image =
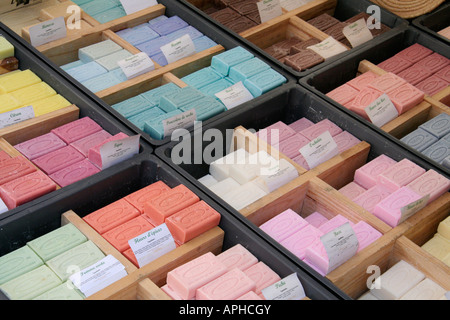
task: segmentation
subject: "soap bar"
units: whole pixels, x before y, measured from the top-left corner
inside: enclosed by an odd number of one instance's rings
[[[176,301],[179,300],[183,300],[178,294],[177,292],[173,290],[167,285],[167,284],[163,286],[162,285],[161,290],[168,295],[171,299]],[[193,300],[195,299],[190,299]]]
[[[353,101],[358,94],[359,94],[359,90],[358,90],[346,83],[329,92],[326,95],[330,98],[334,100],[342,105],[346,105]]]
[[[359,252],[378,239],[382,236],[382,233],[380,232],[364,221],[361,221],[357,223],[352,227],[357,238],[359,243],[358,252]]]
[[[360,296],[357,300],[379,300],[378,298],[369,291],[367,291],[367,292]]]
[[[251,59],[237,65],[231,67],[229,73],[229,77],[235,82],[244,81],[249,78],[263,71],[270,69],[270,66],[258,58],[255,57]]]
[[[225,77],[223,78],[218,80],[214,82],[204,86],[199,89],[199,90],[202,94],[216,98],[216,94],[234,85],[234,82],[229,79],[231,78]]]
[[[156,105],[146,99],[141,95],[139,95],[134,97],[113,105],[111,107],[127,118],[137,115],[156,106]]]
[[[446,158],[450,156],[450,149],[449,142],[444,139],[440,140],[423,151],[423,155],[427,156],[428,157],[432,160],[438,163],[442,163]]]
[[[175,92],[166,94],[160,97],[159,108],[166,112],[171,112],[187,104],[201,99],[203,96],[200,91],[192,87],[183,87],[180,91]]]
[[[260,199],[266,196],[268,193],[263,190],[255,183],[252,180],[251,182],[244,184],[228,193],[221,198],[230,205],[236,210],[240,210],[246,207]]]
[[[309,49],[300,49],[297,53],[288,56],[284,59],[284,63],[292,68],[296,71],[300,72],[311,68],[325,61],[325,59],[314,51]]]
[[[305,252],[305,257],[303,261],[320,274],[320,275],[325,276],[328,274],[329,264],[329,260],[327,252],[321,240],[317,239],[314,244],[308,247]]]
[[[273,192],[283,186],[289,183],[298,177],[299,175],[298,169],[291,163],[285,159],[281,159],[276,163],[269,167],[263,166],[261,170],[261,175],[257,179],[253,180],[264,192],[269,193]]]
[[[319,40],[315,38],[313,38],[303,41],[300,42],[292,46],[290,49],[289,55],[293,55],[301,51],[301,50],[305,50],[309,48],[308,47],[316,45],[320,43],[320,41]]]
[[[303,134],[297,133],[296,134],[280,142],[278,146],[275,145],[274,147],[277,147],[280,152],[289,158],[293,159],[300,155],[300,151],[299,150],[310,142],[310,139],[306,138]]]
[[[115,248],[120,252],[124,252],[126,250],[130,248],[128,241],[154,228],[154,226],[146,219],[141,215],[124,223],[120,225],[109,231],[105,232],[102,236]]]
[[[339,227],[348,222],[352,225],[354,224],[346,218],[339,214],[337,215],[325,223],[318,228],[324,234],[328,233],[334,230]]]
[[[192,205],[200,200],[198,196],[196,195],[184,185],[178,185],[178,186],[170,190],[164,192],[159,196],[145,203],[144,208],[144,214],[149,218],[153,225],[158,226],[165,222],[166,218]]]
[[[304,130],[300,132],[301,134],[311,141],[312,140],[318,137],[322,134],[328,131],[331,135],[333,137],[343,132],[343,130],[335,124],[328,119],[325,119]]]
[[[317,16],[317,17],[307,20],[308,23],[320,30],[323,31],[339,23],[340,21],[332,16],[326,13],[322,14]]]
[[[179,295],[183,300],[188,300],[196,297],[197,289],[225,274],[229,270],[215,255],[209,252],[199,257],[192,260],[172,270],[167,273],[167,285]]]
[[[377,176],[386,171],[397,162],[389,157],[385,155],[381,155],[369,162],[355,171],[354,179],[356,183],[368,190],[369,189],[376,185],[377,181]]]
[[[371,87],[367,87],[362,89],[348,105],[348,109],[356,113],[367,120],[370,120],[365,110],[366,107],[384,94],[380,91]]]
[[[39,101],[46,98],[56,95],[56,91],[52,88],[46,83],[42,82],[17,90],[10,94],[22,104],[26,106],[31,105],[35,102]]]
[[[267,233],[271,237],[278,242],[281,242],[292,235],[298,232],[310,224],[298,214],[292,210],[289,209],[279,214],[261,225],[260,229]]]
[[[243,149],[239,149],[235,151],[228,154],[227,155],[216,160],[211,163],[209,168],[209,172],[217,181],[221,181],[226,179],[230,177],[229,172],[230,167],[237,164],[245,164],[249,155],[247,151]]]
[[[218,45],[217,43],[207,36],[203,36],[193,40],[194,45],[197,53],[208,49]]]
[[[0,60],[11,57],[14,57],[15,53],[15,49],[13,45],[5,38],[4,37],[0,37]]]
[[[224,24],[230,21],[237,19],[241,16],[240,14],[230,7],[225,7],[227,8],[222,9],[210,14],[210,17],[222,24]]]
[[[0,257],[0,285],[5,283],[39,267],[43,265],[44,263],[40,257],[30,248],[28,246],[24,246]]]
[[[418,64],[414,64],[414,65],[399,73],[398,72],[398,76],[405,80],[407,82],[413,85],[417,85],[419,83],[424,79],[430,77],[433,73],[427,68]]]
[[[435,282],[428,278],[426,278],[418,284],[401,297],[400,300],[418,300],[422,301],[429,300],[437,300],[443,296],[447,291],[442,287]]]
[[[391,72],[389,72],[375,79],[371,82],[370,82],[368,86],[376,89],[382,92],[386,92],[393,89],[397,88],[404,84],[405,84],[405,80],[402,78]]]
[[[418,43],[416,43],[397,53],[397,57],[398,56],[413,63],[416,63],[422,60],[433,53],[433,51],[429,49]]]
[[[144,132],[148,134],[153,138],[159,140],[161,140],[165,138],[165,133],[163,121],[169,119],[178,115],[182,113],[181,109],[176,109],[176,110],[164,114],[160,116],[156,117],[152,119],[147,119],[147,120],[144,125]]]
[[[0,186],[0,195],[6,205],[7,205],[10,210],[19,206],[42,196],[56,190],[56,185],[53,181],[40,171],[36,171],[36,172],[23,176]]]
[[[212,97],[203,97],[198,100],[189,103],[179,108],[182,112],[186,112],[194,109],[196,112],[196,121],[205,121],[227,110],[225,106],[220,102],[216,99]]]
[[[354,201],[354,202],[362,207],[369,212],[373,214],[374,209],[376,205],[392,193],[392,192],[388,191],[384,188],[381,187],[377,185],[375,185],[359,196],[352,200]]]
[[[78,162],[82,161],[86,158],[74,148],[71,146],[67,146],[46,154],[33,160],[33,163],[37,166],[44,172],[48,175],[50,175]]]
[[[299,156],[293,159],[291,159],[301,167],[308,171],[310,169],[309,165],[306,160],[303,156],[304,155],[299,155]]]
[[[242,271],[236,268],[232,270],[213,280],[201,287],[197,289],[196,294],[196,300],[232,300],[236,299],[246,293],[250,291],[254,291],[256,288],[256,283],[251,279]]]
[[[22,156],[16,156],[18,157],[8,159],[1,162],[0,167],[0,185],[2,185],[9,182],[26,175],[35,172],[36,168],[28,161]]]
[[[255,22],[245,16],[242,16],[234,20],[228,22],[224,25],[236,33],[240,33],[253,27],[257,25]]]
[[[66,71],[70,70],[70,69],[84,65],[84,62],[80,60],[77,60],[60,66],[60,68]]]
[[[243,271],[258,263],[258,259],[247,249],[243,245],[239,243],[217,255],[218,260],[226,266],[230,270],[237,268]]]
[[[175,84],[171,82],[143,93],[141,95],[150,102],[157,106],[159,105],[160,98],[164,95],[169,93],[178,92],[182,89]]]
[[[236,188],[240,187],[240,183],[238,182],[234,179],[230,177],[218,182],[215,184],[209,187],[209,190],[220,197],[222,197]],[[230,171],[233,167],[233,165],[230,169]]]
[[[230,68],[243,62],[254,58],[254,55],[245,49],[241,47],[236,47],[226,51],[217,55],[213,56],[211,62],[211,66],[217,71],[224,76],[228,76]]]
[[[0,286],[0,289],[7,295],[10,300],[30,300],[60,285],[61,281],[55,273],[47,266],[43,265],[8,282]]]
[[[70,6],[76,6],[75,2],[69,1],[64,1],[64,2],[49,6],[42,9],[41,8],[40,15],[40,19],[43,21],[54,19],[58,17],[64,17],[64,18],[67,23],[67,19],[73,14],[73,12],[70,8]],[[81,12],[83,11],[80,6]]]
[[[399,73],[413,65],[413,63],[407,60],[406,60],[399,56],[394,56],[376,65],[379,67],[384,70],[384,71],[393,73],[398,75]]]
[[[423,249],[435,257],[440,260],[444,260],[447,255],[448,257],[448,255],[450,251],[450,241],[439,233],[437,233],[421,247]]]
[[[16,109],[20,107],[21,107],[21,102],[16,99],[13,95],[7,93],[5,94],[0,94],[0,113],[5,113]]]
[[[135,115],[128,118],[128,122],[129,121],[139,129],[142,130],[146,129],[145,128],[145,124],[148,120],[156,118],[159,118],[166,115],[166,113],[158,107],[152,107],[148,109]]]
[[[376,205],[374,209],[373,214],[379,218],[393,228],[399,224],[401,217],[401,208],[406,206],[422,198],[422,196],[411,190],[407,187],[402,187],[388,196]]]
[[[414,180],[418,178],[427,171],[411,161],[407,159],[403,159],[382,173],[377,177],[377,184],[390,191],[393,192],[408,184]]]
[[[433,135],[425,130],[421,129],[423,128],[419,128],[402,138],[401,141],[403,142],[412,148],[420,152],[422,152],[429,147],[438,141],[438,138]]]
[[[432,72],[433,73],[435,73],[441,70],[446,67],[450,64],[450,60],[447,58],[441,55],[436,52],[433,53],[425,58],[420,60],[417,64],[426,68]]]
[[[450,216],[448,217],[439,223],[437,231],[439,234],[449,240],[450,240]]]
[[[11,159],[11,158],[5,151],[1,150],[0,151],[0,163],[6,160]]]
[[[72,284],[66,282],[32,299],[34,300],[38,300],[53,301],[51,300],[60,301],[69,301],[84,300],[84,295],[72,286],[73,287],[68,287]]]
[[[108,55],[119,51],[123,49],[120,45],[109,39],[79,49],[78,54],[79,59],[85,63],[91,62]]]
[[[151,24],[150,27],[161,36],[164,36],[183,28],[189,26],[187,23],[178,16],[173,16],[163,20]]]
[[[85,63],[80,66],[72,68],[66,71],[67,73],[78,81],[83,82],[103,74],[107,73],[108,70],[98,62],[99,60],[95,61],[93,61],[86,63]]]
[[[447,192],[450,188],[450,180],[444,176],[431,169],[424,174],[417,178],[407,185],[408,188],[417,193],[423,196],[430,195],[429,204]]]
[[[117,69],[95,77],[83,82],[81,84],[91,91],[95,93],[101,91],[119,84],[127,80],[126,76],[123,73],[121,69]]]
[[[305,257],[306,249],[314,244],[316,240],[320,239],[320,238],[324,233],[317,228],[313,227],[312,225],[308,225],[299,231],[290,236],[284,240],[279,243],[282,245],[300,259],[303,260]]]
[[[91,16],[101,24],[103,24],[116,19],[123,17],[127,15],[125,10],[120,6],[117,6],[97,14]]]
[[[251,92],[254,97],[258,97],[267,92],[284,84],[288,80],[284,76],[272,69],[268,69],[257,74],[245,80],[244,83],[245,87]]]
[[[168,217],[165,222],[175,241],[180,245],[181,245],[191,240],[214,227],[219,225],[221,215],[204,201],[200,201]]]
[[[143,43],[154,39],[160,37],[158,33],[151,29],[148,24],[144,24],[131,28],[129,28],[118,31],[116,34],[134,46],[136,46]]]
[[[137,209],[124,199],[121,199],[91,213],[82,219],[87,223],[96,231],[100,234],[103,234],[108,231],[140,215],[139,209]]]
[[[52,133],[48,133],[37,137],[16,145],[14,147],[25,156],[30,160],[33,160],[48,153],[55,151],[62,148],[66,146],[66,143],[59,138],[59,137]]]
[[[306,217],[305,220],[307,222],[311,225],[316,228],[318,228],[328,221],[328,219],[318,212],[313,212],[313,213]]]
[[[72,105],[68,100],[59,94],[57,94],[48,97],[41,100],[38,100],[33,102],[33,106],[34,112],[36,117],[56,111]]]
[[[422,102],[424,98],[424,93],[412,85],[408,83],[406,83],[395,89],[387,91],[387,93],[397,110],[400,115],[406,112]]]
[[[159,37],[142,43],[138,45],[136,45],[136,48],[140,50],[141,52],[145,52],[150,57],[158,54],[162,52],[160,48],[171,42],[166,38],[168,37],[162,36],[164,37]]]
[[[420,282],[425,279],[425,275],[421,272],[405,261],[401,260],[381,275],[379,280],[380,288],[375,288],[370,290],[371,293],[381,300],[396,300],[400,298]]]
[[[113,0],[99,0],[95,1],[91,1],[78,5],[87,13],[92,16],[102,12],[113,8],[117,6],[117,2]]]
[[[104,68],[105,70],[110,71],[120,68],[118,61],[119,61],[123,60],[132,56],[133,54],[131,53],[127,50],[123,49],[123,50],[118,51],[108,55],[100,58],[95,61],[98,64]]]
[[[310,120],[306,118],[302,118],[298,120],[290,124],[289,123],[289,127],[298,133],[314,125],[314,123]]]
[[[435,73],[435,76],[437,76],[446,81],[449,83],[450,81],[450,65],[447,65],[449,66],[443,68],[439,71]]]
[[[297,133],[293,129],[284,123],[279,121],[263,129],[258,131],[256,135],[262,140],[273,146],[278,144],[282,141],[287,139],[290,137],[295,135]]]
[[[255,294],[260,294],[261,290],[281,280],[280,276],[269,267],[265,263],[261,261],[248,268],[244,272],[249,278],[255,282],[256,286],[254,290]]]
[[[218,183],[218,182],[212,175],[208,174],[202,177],[203,178],[198,179],[198,183],[199,181],[200,183],[208,188],[209,188]]]
[[[361,142],[361,140],[360,140],[353,135],[351,134],[347,131],[344,131],[339,134],[335,136],[334,135],[334,140],[336,143],[338,147],[340,153],[344,152],[355,146]]]
[[[61,187],[65,187],[81,180],[89,177],[101,171],[87,159],[81,161],[68,166],[48,176],[54,181]]]
[[[88,153],[91,148],[96,146],[98,145],[107,139],[111,138],[112,136],[111,134],[104,130],[102,130],[95,133],[72,143],[70,145],[83,155],[88,158]]]
[[[223,78],[223,76],[210,67],[206,67],[181,78],[182,81],[188,85],[197,89],[199,89],[205,86],[215,82]]]
[[[42,82],[40,78],[31,70],[27,69],[19,72],[9,73],[4,76],[0,78],[0,94],[3,94],[19,90],[33,85]]]
[[[339,190],[340,194],[341,193],[351,200],[354,200],[365,192],[368,191],[353,181],[351,182],[340,189]]]
[[[236,299],[237,300],[243,300],[247,301],[256,300],[266,300],[261,297],[261,296],[257,294],[253,291],[251,291],[247,293]]]
[[[88,240],[85,235],[77,228],[73,224],[69,223],[31,241],[27,242],[27,246],[37,253],[41,259],[45,262],[70,249]]]
[[[433,135],[439,139],[445,136],[450,133],[450,115],[449,115],[445,113],[441,113],[441,114],[428,121],[420,126],[420,128],[428,132]]]
[[[72,144],[71,143],[86,137],[102,130],[102,127],[90,118],[88,117],[84,117],[80,119],[69,123],[52,130],[51,132],[55,134],[68,144]]]
[[[109,142],[116,141],[127,138],[129,136],[124,133],[121,132],[107,139],[95,146],[89,149],[88,154],[88,158],[97,168],[102,169],[103,165],[101,151],[102,146]]]
[[[132,249],[128,249],[123,252],[122,251],[123,256],[124,256],[130,261],[138,268],[139,268],[139,262],[138,262]]]
[[[261,158],[259,153],[254,153],[256,154],[249,155],[244,164],[235,164],[229,167],[229,175],[231,179],[233,179],[242,185],[251,181],[255,179],[261,175],[263,175],[263,165],[268,164],[262,162],[267,159],[269,166],[277,161],[273,158],[269,160],[269,158]],[[266,152],[266,157],[271,157],[267,154]]]
[[[449,82],[446,81],[435,75],[433,75],[417,84],[416,86],[418,89],[431,96],[433,96],[448,87],[449,83]]]
[[[368,87],[372,82],[376,81],[379,77],[378,75],[371,71],[368,71],[347,82],[347,84],[360,91]]]
[[[89,240],[53,258],[46,262],[46,265],[63,281],[68,280],[71,275],[76,272],[76,269],[81,270],[97,262],[105,257],[104,253],[90,240]]]
[[[126,200],[140,211],[140,213],[144,213],[144,206],[146,202],[150,201],[150,200],[159,196],[166,191],[170,190],[170,188],[167,184],[162,181],[157,181],[129,195],[124,198]]]

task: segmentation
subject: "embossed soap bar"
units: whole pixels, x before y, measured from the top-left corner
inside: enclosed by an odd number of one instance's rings
[[[88,117],[84,117],[80,119],[59,127],[50,131],[58,136],[64,141],[68,144],[86,137],[97,132],[102,130],[102,127],[95,122],[95,121]]]
[[[408,184],[414,180],[418,178],[427,171],[411,161],[407,159],[403,159],[382,173],[377,177],[377,184],[390,191],[393,192]]]
[[[424,174],[407,185],[407,187],[419,194],[423,196],[430,195],[429,203],[435,200],[445,193],[450,189],[450,180],[444,176],[431,169]]]
[[[1,185],[36,171],[36,168],[27,160],[22,156],[17,156],[17,157],[4,160],[0,164],[0,185]]]
[[[71,146],[67,146],[54,151],[33,160],[33,163],[37,166],[44,172],[48,175],[55,173],[69,166],[84,160],[86,158],[74,148]]]
[[[230,270],[237,268],[243,271],[247,269],[257,263],[258,259],[247,249],[241,244],[237,244],[232,247],[228,249],[217,255],[217,258]]]
[[[146,202],[150,201],[150,200],[159,196],[166,191],[171,189],[167,184],[162,181],[157,181],[129,195],[124,198],[126,200],[135,207],[142,213],[144,213],[144,206]]]
[[[49,176],[52,180],[56,182],[60,187],[64,187],[89,177],[101,171],[87,159],[81,161],[68,166],[54,173]]]
[[[289,209],[287,210],[264,223],[260,227],[261,229],[274,239],[279,242],[281,242],[290,236],[304,228],[308,225],[308,222],[304,220],[301,216],[292,210]]]
[[[28,246],[24,246],[0,257],[0,285],[1,285],[15,278],[39,267],[43,265],[44,263],[40,257],[30,248]]]
[[[377,181],[377,176],[387,170],[397,162],[391,158],[385,155],[380,155],[355,171],[354,179],[356,183],[357,183],[363,187],[368,190],[369,189],[376,185]]]

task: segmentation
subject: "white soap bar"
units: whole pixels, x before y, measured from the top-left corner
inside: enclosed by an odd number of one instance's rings
[[[369,291],[367,291],[367,292],[360,296],[357,300],[379,300],[378,298]]]
[[[0,214],[4,213],[8,211],[8,207],[5,204],[1,198],[0,199]]]
[[[218,183],[218,182],[213,176],[208,174],[203,177],[197,180],[205,186],[209,188],[210,187],[213,185]]]
[[[242,149],[238,149],[237,151],[232,152],[225,156],[211,163],[209,171],[214,178],[219,181],[223,180],[229,177],[229,170],[231,166],[239,164],[244,164],[249,154],[246,150]]]
[[[211,190],[211,191],[220,197],[222,197],[233,190],[234,189],[239,188],[241,185],[236,181],[232,178],[225,178],[227,179],[221,181],[214,185],[208,188]]]
[[[430,279],[426,278],[413,288],[406,293],[406,294],[402,296],[400,300],[439,300],[447,291],[439,285]]]
[[[380,276],[380,288],[371,289],[371,293],[381,300],[396,300],[400,298],[420,282],[425,279],[425,275],[405,261],[401,260],[396,264]]]
[[[238,188],[236,188],[222,197],[223,200],[232,206],[235,210],[240,210],[244,208],[258,200],[267,195],[265,191],[258,187],[258,185],[253,182],[249,182],[249,183],[242,185]]]
[[[263,185],[262,189],[269,193],[270,193],[290,182],[295,179],[299,176],[297,169],[288,161],[284,159],[280,159],[278,165],[273,167],[269,168],[267,172],[262,173],[267,173],[260,177],[262,181]]]

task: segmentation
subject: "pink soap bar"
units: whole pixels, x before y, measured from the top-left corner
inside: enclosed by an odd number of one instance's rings
[[[401,58],[409,61],[413,63],[416,63],[422,60],[433,53],[433,51],[417,43],[416,43],[403,50],[396,55],[397,56]]]
[[[391,72],[395,74],[397,74],[413,65],[413,63],[398,56],[394,56],[377,65],[386,72]]]
[[[230,270],[237,268],[243,271],[247,269],[258,262],[258,259],[249,251],[240,244],[238,244],[230,248],[217,255],[217,258]]]
[[[435,73],[435,75],[444,80],[448,82],[449,84],[450,80],[450,65],[448,65],[448,66]]]
[[[33,160],[46,154],[57,150],[62,148],[66,146],[66,143],[57,136],[51,132],[46,134],[13,146],[26,157],[30,160]]]
[[[304,157],[301,154],[295,158],[292,159],[294,162],[306,170],[310,170],[310,169],[309,165]]]
[[[397,88],[387,92],[388,95],[400,114],[402,114],[411,109],[422,102],[424,98],[424,93],[412,85],[407,83]]]
[[[248,300],[246,301],[255,300],[264,300],[261,296],[257,294],[253,291],[249,291],[249,292],[236,299],[237,300]]]
[[[325,234],[330,232],[348,222],[352,225],[354,224],[346,218],[339,214],[338,214],[327,222],[321,226],[320,225],[319,230]]]
[[[127,136],[126,134],[121,132],[121,133],[115,135],[105,140],[99,144],[94,147],[90,148],[88,152],[88,157],[90,161],[100,169],[103,167],[102,159],[100,151],[101,147],[105,144],[110,142],[128,138],[128,134]]]
[[[407,187],[402,187],[387,197],[375,206],[374,211],[374,215],[386,223],[390,226],[394,228],[398,225],[401,217],[401,208],[406,206],[422,198],[422,196],[413,191]]]
[[[261,139],[271,145],[278,145],[282,141],[294,135],[296,133],[291,127],[280,121],[259,131],[255,134]]]
[[[65,143],[70,144],[76,141],[102,130],[101,126],[99,125],[89,117],[85,117],[80,119],[59,127],[51,131],[62,139]]]
[[[192,260],[172,270],[167,273],[167,285],[178,294],[181,299],[188,300],[196,297],[196,290],[227,273],[228,269],[215,255],[209,252],[199,257]]]
[[[353,200],[359,196],[367,191],[367,190],[362,187],[353,181],[348,184],[340,189],[339,190],[340,194],[341,193],[351,200]]]
[[[345,105],[349,103],[354,100],[354,99],[359,92],[360,91],[356,89],[348,84],[344,84],[326,94],[328,97],[339,103],[343,105]]]
[[[385,74],[374,80],[369,86],[370,87],[374,88],[382,92],[386,92],[390,90],[392,90],[399,87],[404,84],[405,84],[405,80],[402,78],[391,72],[389,72]]]
[[[65,168],[50,175],[49,177],[54,181],[61,187],[64,187],[86,178],[91,176],[101,171],[95,166],[87,159],[86,159],[79,162],[69,166]]]
[[[435,75],[434,75],[430,77],[429,77],[416,85],[416,88],[431,96],[432,96],[438,93],[448,87],[449,83],[445,80]]]
[[[442,195],[449,191],[450,187],[450,180],[433,170],[428,170],[427,172],[407,185],[411,190],[423,196],[430,195],[429,203],[430,203],[438,198]]]
[[[319,238],[315,243],[306,250],[305,255],[304,262],[321,275],[326,276],[328,272],[329,266],[329,259],[325,248],[321,240]]]
[[[11,159],[11,158],[5,151],[1,150],[0,151],[0,163],[5,160]]]
[[[123,198],[135,207],[142,213],[144,213],[144,207],[145,203],[156,197],[160,196],[162,193],[171,189],[169,186],[162,181],[158,181],[148,186],[141,189]]]
[[[88,157],[88,153],[90,149],[100,144],[104,141],[112,137],[112,135],[104,130],[95,133],[82,139],[76,141],[71,144],[72,148],[73,147],[86,157]]]
[[[37,166],[44,172],[48,175],[55,173],[69,166],[79,162],[86,158],[74,148],[70,146],[67,146],[57,150],[49,153],[33,160],[33,163]]]
[[[371,71],[368,71],[347,82],[347,84],[360,91],[368,87],[368,85],[379,77],[378,75]]]
[[[353,226],[353,229],[357,238],[359,243],[358,252],[359,252],[378,239],[383,235],[380,232],[364,221],[360,221]]]
[[[249,278],[255,282],[256,286],[254,291],[256,294],[260,294],[261,290],[281,280],[278,274],[275,272],[263,262],[258,262],[258,263],[245,270],[244,272]]]
[[[391,194],[391,192],[379,186],[375,185],[375,186],[371,188],[353,200],[354,202],[362,207],[369,212],[373,214],[374,209],[376,205],[384,199]]]
[[[360,140],[348,132],[344,131],[339,134],[335,136],[334,135],[334,140],[336,143],[338,147],[339,151],[339,153],[341,153],[355,146],[361,142],[361,140]]]
[[[369,120],[369,118],[365,110],[366,107],[377,99],[383,94],[382,92],[371,87],[367,87],[360,91],[359,93],[351,103],[350,103],[348,108],[352,111],[364,118],[368,120]]]
[[[36,171],[36,169],[25,157],[21,156],[17,156],[17,157],[4,160],[0,164],[0,185],[4,184],[26,175],[32,173]]]
[[[251,279],[242,271],[236,268],[231,270],[216,279],[197,289],[196,294],[196,300],[234,300],[246,293],[250,291],[255,291],[256,287],[256,283]]]
[[[333,137],[344,131],[342,129],[328,119],[325,119],[304,130],[300,132],[301,134],[307,138],[307,139],[312,140],[316,138],[327,131],[329,131],[331,135]]]
[[[56,190],[57,186],[50,178],[40,171],[36,171],[36,172],[23,176],[0,186],[0,195],[4,202],[10,210]]]
[[[166,284],[167,285],[162,286],[161,289],[164,292],[173,300],[180,301],[178,300],[183,300],[178,294],[177,292],[173,290]]]
[[[300,133],[296,133],[296,134],[280,142],[280,143],[277,147],[280,152],[286,156],[291,159],[295,158],[300,154],[299,150],[310,142],[310,140],[305,137],[301,134]]]
[[[301,230],[295,233],[281,242],[279,243],[282,245],[300,259],[303,260],[305,256],[306,249],[314,243],[318,239],[323,235],[323,232],[316,228],[311,225],[309,225]]]
[[[313,122],[306,118],[301,118],[288,126],[298,133],[299,132],[305,129],[306,129],[314,124]]]
[[[430,70],[425,67],[418,64],[416,64],[399,73],[398,76],[405,80],[407,82],[413,85],[416,85],[433,74]]]
[[[426,170],[407,159],[404,159],[399,162],[395,164],[377,177],[377,184],[382,187],[392,192],[393,192],[408,184],[414,180],[418,178],[426,172]]]
[[[305,219],[308,223],[316,228],[318,228],[324,224],[325,223],[329,221],[327,218],[320,213],[319,212],[315,212],[306,217]]]
[[[450,60],[447,58],[435,52],[436,53],[434,53],[419,61],[417,64],[426,68],[432,72],[433,73],[435,73],[450,65]]]
[[[368,190],[369,189],[376,185],[377,181],[377,176],[387,170],[397,162],[389,157],[385,155],[381,155],[376,158],[365,165],[361,167],[355,171],[354,180],[356,183]]]
[[[304,228],[308,225],[308,222],[304,220],[301,216],[292,210],[288,209],[269,220],[260,226],[261,229],[278,242],[281,242],[290,236]]]

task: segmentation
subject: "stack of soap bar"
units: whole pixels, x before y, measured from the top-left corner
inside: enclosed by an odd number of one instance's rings
[[[440,222],[436,234],[432,238],[422,245],[422,249],[423,249],[438,259],[442,261],[446,264],[450,266],[450,217],[447,218]]]
[[[203,11],[213,19],[227,27],[233,31],[239,33],[249,29],[260,24],[261,22],[259,11],[255,0],[242,0],[238,1],[218,1],[212,2],[212,6]]]

